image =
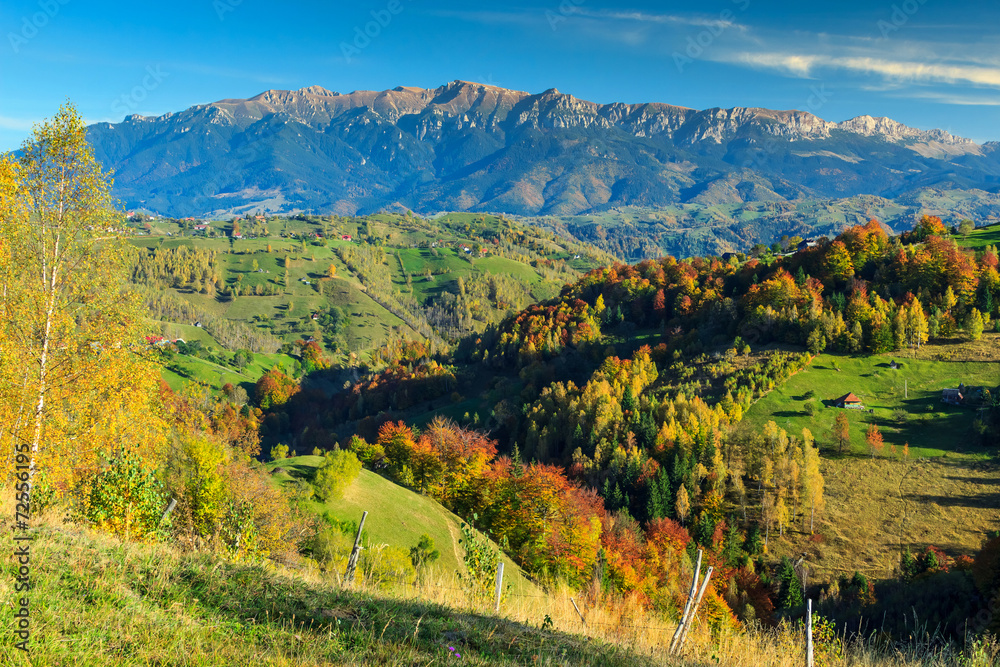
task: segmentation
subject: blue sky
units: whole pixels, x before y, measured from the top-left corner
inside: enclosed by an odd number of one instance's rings
[[[254,0],[176,0],[170,3],[119,3],[77,0],[5,0],[0,10],[0,151],[17,147],[36,121],[50,115],[69,97],[88,121],[121,120],[127,112],[153,116],[225,98],[252,96],[269,88],[293,89],[315,84],[340,92],[410,85],[432,88],[458,78],[538,93],[551,87],[597,103],[658,101],[696,108],[747,106],[806,110],[833,122],[864,114],[887,116],[924,130],[936,127],[980,141],[1000,139],[1000,6],[995,2],[947,2],[940,0],[881,0],[828,2],[743,0],[611,3],[600,0],[545,0],[512,4],[455,2],[448,0],[381,0],[265,3]]]

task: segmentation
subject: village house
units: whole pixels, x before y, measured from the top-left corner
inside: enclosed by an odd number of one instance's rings
[[[835,406],[839,408],[863,410],[864,408],[861,399],[851,392],[834,400]]]
[[[951,405],[961,405],[964,399],[963,393],[957,388],[946,388],[942,390],[942,402]]]

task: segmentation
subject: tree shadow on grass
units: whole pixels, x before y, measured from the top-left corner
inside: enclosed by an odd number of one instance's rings
[[[904,496],[906,500],[915,502],[919,504],[932,503],[944,507],[963,507],[975,509],[1000,509],[1000,493],[982,494],[974,496],[948,496],[929,494],[910,493]]]
[[[796,411],[786,410],[784,411],[779,411],[772,413],[772,417],[786,418],[808,416],[808,413],[804,411]]]

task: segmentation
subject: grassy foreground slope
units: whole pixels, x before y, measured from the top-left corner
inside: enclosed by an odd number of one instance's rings
[[[184,555],[164,545],[123,544],[110,537],[53,520],[36,531],[33,547],[32,636],[30,657],[15,649],[12,632],[6,630],[0,638],[0,664],[21,667],[131,665],[264,665],[287,666],[388,664],[395,665],[426,665],[457,661],[448,647],[454,647],[467,665],[547,664],[624,666],[653,664],[650,660],[620,647],[429,602],[395,597],[375,591],[342,589],[314,574],[277,567],[246,566],[223,562],[208,555]],[[11,582],[15,575],[9,557],[0,563],[0,576]],[[8,620],[13,612],[9,604],[4,604]]]
[[[431,578],[447,586],[457,586],[456,573],[463,570],[462,559],[462,547],[459,543],[461,519],[432,499],[400,486],[368,470],[362,470],[360,475],[347,490],[343,498],[311,502],[312,509],[319,515],[328,512],[339,520],[359,522],[364,511],[369,513],[364,527],[363,542],[365,548],[371,549],[383,544],[399,547],[407,551],[416,544],[423,533],[431,536],[441,556],[433,565]],[[280,468],[271,478],[278,483],[290,483],[294,478],[311,479],[324,459],[319,456],[299,456],[270,463],[267,467],[273,471]],[[508,556],[504,555],[505,582],[510,585],[510,592],[517,594],[537,594],[538,590]]]
[[[614,611],[582,605],[589,626],[581,628],[566,594],[542,596],[505,608],[500,616],[474,609],[439,589],[405,590],[344,589],[312,569],[279,565],[252,566],[229,563],[207,554],[185,554],[167,545],[123,543],[112,537],[67,523],[49,514],[34,531],[31,604],[31,653],[17,651],[11,631],[0,634],[0,664],[11,667],[81,665],[90,667],[258,665],[300,667],[327,665],[539,665],[619,667],[722,665],[726,667],[796,667],[802,664],[801,633],[789,628],[766,631],[707,633],[704,625],[696,624],[682,659],[665,655],[675,625],[620,603]],[[887,646],[876,641],[854,642],[844,657],[824,656],[828,667],[984,667],[995,664],[998,647],[989,643],[964,648],[934,647],[919,636],[906,644]],[[0,576],[12,581],[15,575],[11,558],[0,560]],[[8,489],[1,489],[4,498],[13,497]]]

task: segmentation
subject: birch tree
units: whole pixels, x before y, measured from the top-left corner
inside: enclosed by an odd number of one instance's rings
[[[145,355],[144,327],[138,300],[126,281],[132,252],[123,235],[123,217],[114,208],[109,177],[100,167],[86,141],[84,123],[74,108],[67,104],[50,120],[36,126],[16,164],[7,159],[0,168],[0,238],[3,250],[0,254],[0,358],[3,362],[0,386],[0,440],[9,463],[14,451],[30,452],[30,482],[36,485],[38,473],[56,496],[68,489],[80,475],[99,466],[99,453],[124,448],[149,456],[164,440],[164,426],[153,407],[157,378],[156,366]]]

